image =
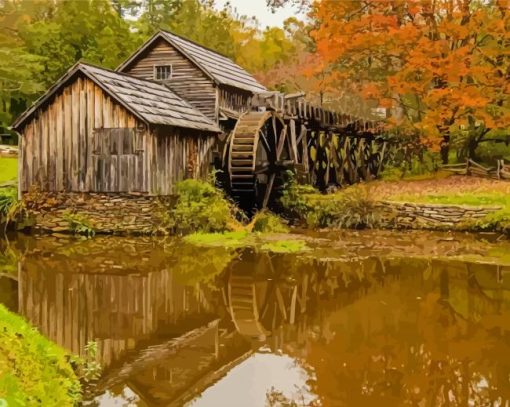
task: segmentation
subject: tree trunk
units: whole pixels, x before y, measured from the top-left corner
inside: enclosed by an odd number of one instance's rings
[[[477,161],[476,150],[478,146],[478,138],[476,137],[472,137],[474,138],[470,138],[468,142],[468,158],[473,159],[471,160]]]
[[[441,159],[443,164],[448,164],[449,160],[449,151],[450,135],[448,134],[444,135],[440,145],[440,151]]]

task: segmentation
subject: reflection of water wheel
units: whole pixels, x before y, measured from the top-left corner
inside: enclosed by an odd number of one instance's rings
[[[239,333],[251,337],[264,338],[271,334],[262,324],[260,320],[259,311],[263,304],[266,291],[267,282],[256,282],[251,275],[245,275],[237,273],[231,273],[228,283],[228,301],[230,308],[229,310],[234,324]]]
[[[287,127],[281,118],[274,112],[249,112],[241,117],[231,135],[228,146],[226,164],[229,177],[231,194],[238,203],[245,209],[252,208],[260,209],[266,207],[275,197],[275,191],[281,185],[283,172],[288,168],[292,167],[293,163],[290,159],[290,143],[287,137]]]
[[[233,323],[240,334],[251,338],[264,339],[271,335],[275,328],[285,321],[294,322],[297,304],[297,288],[293,287],[293,294],[289,292],[285,279],[280,279],[273,266],[273,259],[267,255],[257,255],[245,253],[244,263],[234,261],[230,266],[226,278],[224,292],[224,302]],[[245,263],[248,259],[253,261],[248,261],[249,266]]]

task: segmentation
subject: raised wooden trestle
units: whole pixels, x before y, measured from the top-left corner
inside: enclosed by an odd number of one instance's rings
[[[228,136],[223,155],[223,166],[228,176],[228,189],[234,199],[244,207],[259,209],[267,207],[277,197],[288,171],[292,171],[301,182],[311,184],[324,191],[330,185],[342,186],[375,178],[382,168],[387,143],[381,138],[382,127],[378,121],[365,119],[325,109],[307,102],[302,95],[294,96],[275,94],[267,97],[260,96],[253,101],[253,110],[240,114],[233,130]]]

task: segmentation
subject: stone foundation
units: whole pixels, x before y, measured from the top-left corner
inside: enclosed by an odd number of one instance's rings
[[[24,195],[29,217],[33,219],[34,229],[49,232],[73,232],[77,222],[93,229],[95,233],[122,234],[150,234],[162,231],[164,214],[175,201],[173,197],[152,196],[139,194],[99,193],[38,193]]]
[[[433,229],[437,230],[454,229],[464,230],[471,229],[474,222],[502,208],[498,207],[479,207],[459,205],[429,204],[403,203],[384,201],[379,204],[381,210],[382,222],[385,226],[395,228],[422,229]]]

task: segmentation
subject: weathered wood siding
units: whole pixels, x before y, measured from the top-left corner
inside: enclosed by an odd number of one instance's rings
[[[149,190],[154,194],[168,195],[174,193],[175,183],[187,178],[206,179],[211,169],[213,147],[217,140],[217,135],[213,133],[202,133],[191,130],[172,128],[158,128],[151,132],[148,147],[149,185]]]
[[[217,96],[215,86],[212,80],[201,71],[197,66],[164,40],[160,39],[141,56],[132,63],[123,69],[123,72],[145,79],[154,79],[154,65],[172,64],[172,79],[166,82],[169,87],[177,94],[203,113],[208,117],[216,121],[217,117],[216,100]]]
[[[251,106],[252,93],[231,87],[225,86],[221,86],[219,90],[219,107],[221,107],[238,112],[243,112],[249,110]]]
[[[61,91],[48,105],[40,109],[23,130],[21,146],[21,190],[28,191],[33,185],[44,191],[77,191],[114,192],[147,191],[146,162],[145,145],[147,141],[146,131],[136,131],[139,124],[136,118],[110,97],[98,86],[86,77],[78,77]],[[126,148],[126,154],[113,145],[117,143],[115,136],[124,133],[133,140],[123,139],[126,143],[138,147],[138,151]]]
[[[211,149],[217,138],[216,134],[167,126],[148,129],[137,119],[93,82],[85,77],[78,77],[58,94],[53,101],[39,111],[23,130],[21,149],[21,189],[24,193],[34,186],[42,191],[55,192],[140,192],[152,194],[171,194],[177,181],[187,178],[206,178],[210,170]]]

